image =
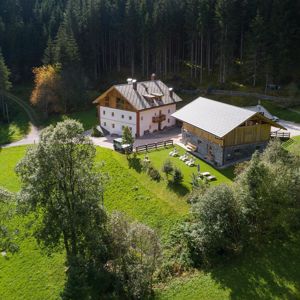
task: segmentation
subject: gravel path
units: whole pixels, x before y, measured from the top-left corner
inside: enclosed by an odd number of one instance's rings
[[[10,143],[11,144],[3,145],[2,148],[3,148],[19,146],[23,145],[34,144],[38,142],[39,140],[40,129],[37,127],[31,124],[30,127],[30,132],[22,139],[18,141]]]

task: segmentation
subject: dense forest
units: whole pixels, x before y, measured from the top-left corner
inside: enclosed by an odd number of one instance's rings
[[[20,82],[32,77],[32,68],[56,62],[72,65],[84,75],[86,85],[98,83],[110,72],[117,72],[145,79],[150,73],[155,72],[162,77],[184,74],[193,78],[200,83],[211,82],[223,84],[232,79],[250,85],[264,85],[266,81],[278,84],[298,83],[300,76],[300,2],[295,0],[0,0],[0,46],[7,65],[11,70],[13,82]]]

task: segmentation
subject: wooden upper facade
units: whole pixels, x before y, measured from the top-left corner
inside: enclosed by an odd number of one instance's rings
[[[183,129],[199,137],[199,138],[203,138],[209,141],[224,147],[245,144],[249,144],[254,143],[268,141],[270,137],[271,126],[269,123],[265,122],[258,117],[260,116],[255,116],[231,131],[223,137],[219,137],[200,128],[194,126],[185,122],[183,124]]]
[[[98,106],[108,107],[116,109],[120,109],[122,110],[135,112],[138,110],[130,104],[129,101],[114,88],[110,88],[107,92],[103,94],[98,98],[95,100],[98,102],[96,102]]]

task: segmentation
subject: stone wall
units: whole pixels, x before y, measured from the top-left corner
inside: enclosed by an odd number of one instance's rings
[[[263,151],[266,147],[268,143],[267,141],[263,142],[259,142],[251,144],[238,145],[227,147],[225,147],[224,152],[224,164],[227,164],[242,160],[243,159],[247,159],[251,157],[253,153],[257,150],[260,152],[264,152]]]
[[[196,136],[189,132],[183,129],[182,134],[183,143],[186,144],[190,143],[196,146],[197,148],[196,152],[198,156],[208,161],[212,164],[218,166],[222,166],[223,162],[223,149],[221,146],[211,142],[201,137]]]
[[[268,142],[259,142],[251,144],[247,144],[231,146],[223,148],[223,147],[211,142],[207,140],[194,135],[184,129],[182,132],[182,139],[184,144],[190,143],[197,147],[196,151],[197,156],[204,159],[209,162],[216,167],[220,167],[233,164],[234,162],[238,162],[249,159],[256,150],[262,152],[267,146]]]

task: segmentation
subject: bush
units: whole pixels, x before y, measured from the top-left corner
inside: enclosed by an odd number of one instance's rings
[[[199,194],[199,199],[196,203],[192,205],[192,213],[193,219],[189,226],[187,236],[195,262],[201,264],[208,264],[223,254],[235,254],[241,247],[241,236],[240,213],[239,206],[234,197],[232,189],[226,185],[220,185],[209,189],[203,194]]]
[[[161,177],[161,176],[158,170],[151,165],[148,168],[147,173],[151,178],[152,180],[156,181],[160,181]]]
[[[110,217],[109,224],[109,231],[111,234],[111,241],[112,255],[111,266],[120,282],[122,291],[127,297],[120,297],[117,299],[148,299],[151,294],[155,272],[160,264],[161,252],[161,246],[157,235],[154,230],[151,229],[145,225],[138,223],[130,223],[128,219],[121,213],[115,213]]]
[[[180,169],[176,168],[174,170],[173,179],[173,183],[177,185],[181,184],[183,180],[183,175]]]
[[[94,137],[102,137],[103,135],[103,133],[99,130],[98,130],[97,126],[93,126],[91,136]]]
[[[162,169],[162,170],[165,174],[167,179],[168,179],[168,176],[173,173],[174,168],[170,160],[168,158],[164,163]]]

